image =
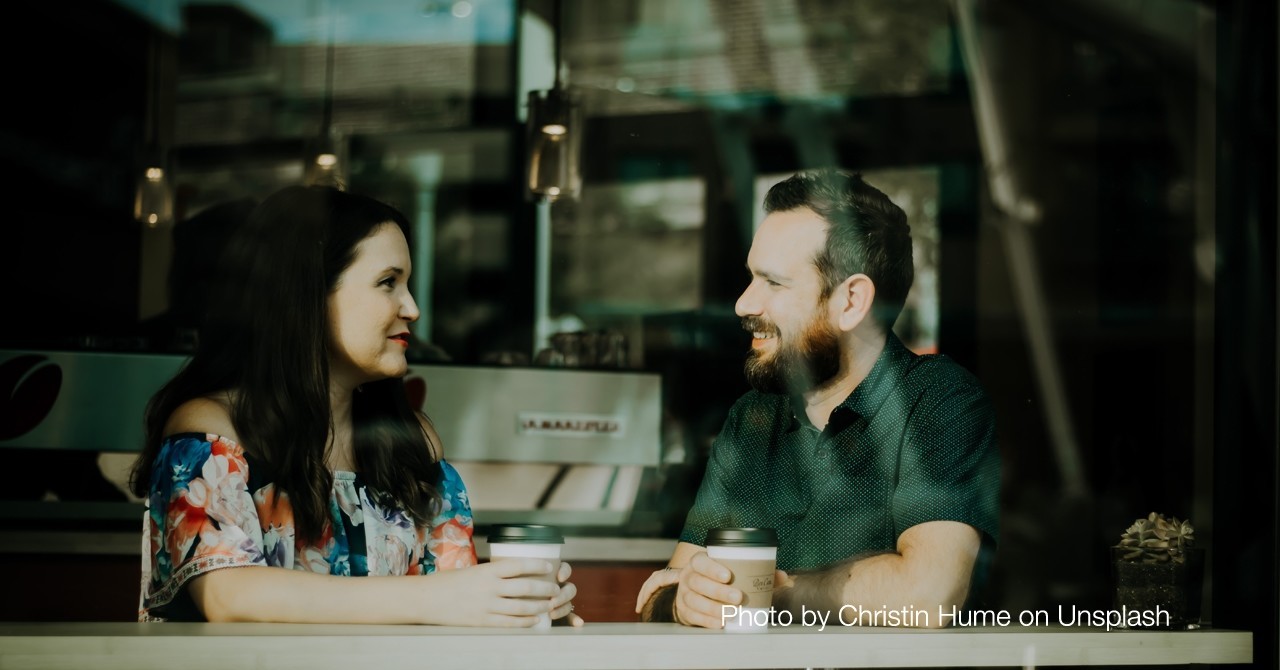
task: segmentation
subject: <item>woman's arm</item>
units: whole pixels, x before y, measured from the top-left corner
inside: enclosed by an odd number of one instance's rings
[[[571,585],[559,586],[536,576],[545,576],[552,568],[547,561],[532,559],[438,571],[428,575],[358,577],[334,576],[263,565],[242,565],[216,569],[190,578],[181,588],[186,588],[196,606],[209,621],[368,623],[432,623],[452,625],[528,626],[538,622],[539,615],[566,616],[577,589]],[[255,504],[242,489],[248,473],[237,446],[199,444],[197,439],[172,455],[189,475],[165,483],[178,492],[168,497],[215,517],[220,525],[181,523],[181,533],[160,532],[169,555],[190,555],[190,543],[201,543],[217,528],[226,533],[243,528],[239,536],[214,538],[212,554],[234,553],[246,540],[253,542],[260,521],[253,513]],[[233,432],[225,407],[207,398],[186,403],[169,422],[173,432]],[[206,473],[208,459],[215,458],[224,464]],[[209,512],[208,500],[221,500],[216,514]],[[228,499],[225,489],[240,493]]]
[[[360,577],[331,576],[272,567],[248,566],[216,570],[194,578],[186,585],[195,603],[209,621],[383,624],[430,624],[472,626],[528,627],[536,623],[540,614],[549,614],[553,618],[568,616],[576,589],[571,583],[560,587],[531,576],[548,574],[552,565],[540,559],[522,559],[489,563],[464,569],[439,571],[426,576]]]

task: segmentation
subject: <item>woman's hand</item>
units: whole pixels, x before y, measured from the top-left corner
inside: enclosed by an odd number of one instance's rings
[[[579,615],[575,614],[572,600],[576,595],[576,586],[568,581],[572,572],[572,568],[568,562],[561,562],[559,571],[555,579],[560,585],[560,593],[552,601],[552,610],[550,615],[552,620],[562,620],[566,623],[575,627],[580,627],[584,625],[584,621]]]
[[[449,625],[506,627],[531,627],[548,616],[564,616],[572,611],[571,600],[577,589],[571,584],[562,587],[537,577],[551,574],[552,566],[547,560],[520,558],[490,562],[462,569],[437,571],[421,581],[433,593],[425,601],[430,609],[425,614],[426,623]],[[567,578],[568,573],[565,565],[559,572]]]

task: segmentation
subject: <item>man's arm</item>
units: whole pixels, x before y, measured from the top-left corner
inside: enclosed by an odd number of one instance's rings
[[[928,618],[919,622],[931,627],[943,626],[937,611],[962,606],[968,593],[970,578],[980,545],[980,532],[967,524],[951,521],[931,521],[910,527],[898,539],[896,551],[856,558],[816,572],[795,575],[774,592],[774,606],[779,609],[788,609],[798,616],[802,607],[834,612],[847,605],[879,612],[882,608],[898,612],[904,608],[927,612]]]
[[[993,410],[980,385],[966,375],[931,391],[916,406],[904,438],[900,478],[892,501],[892,513],[900,533],[893,552],[857,557],[817,572],[799,575],[775,587],[775,606],[798,612],[802,606],[832,611],[847,605],[874,611],[912,609],[928,614],[928,619],[911,617],[905,623],[940,627],[943,623],[937,611],[964,605],[984,534],[994,539],[998,530],[1000,471]]]

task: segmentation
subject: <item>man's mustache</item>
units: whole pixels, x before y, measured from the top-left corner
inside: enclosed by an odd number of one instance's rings
[[[742,328],[748,332],[761,332],[777,334],[779,332],[774,324],[762,317],[755,316],[741,317]]]

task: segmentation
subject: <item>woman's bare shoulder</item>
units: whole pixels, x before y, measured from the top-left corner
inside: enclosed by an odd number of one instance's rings
[[[164,428],[164,435],[173,435],[183,433],[212,433],[239,443],[230,414],[230,402],[224,393],[219,395],[194,398],[183,403],[171,414]]]

